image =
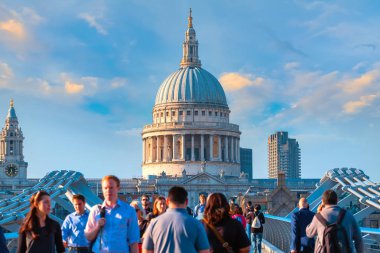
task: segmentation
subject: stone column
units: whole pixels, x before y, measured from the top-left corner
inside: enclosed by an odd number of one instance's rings
[[[229,160],[228,151],[229,153],[228,148],[228,136],[225,136],[225,162],[228,162]]]
[[[153,161],[153,137],[150,137],[150,159],[149,159],[152,164]]]
[[[222,151],[221,142],[222,140],[221,135],[218,135],[218,161],[221,161],[222,159]]]
[[[194,134],[192,134],[191,137],[191,161],[195,161],[194,145]]]
[[[156,162],[160,162],[162,158],[161,157],[161,151],[160,144],[161,146],[160,140],[160,136],[155,137],[157,138],[156,145]]]
[[[142,162],[144,165],[145,161],[145,157],[146,159],[145,154],[145,147],[146,143],[144,138],[143,140],[142,147]]]
[[[201,161],[204,161],[205,160],[204,153],[204,134],[201,134],[201,154],[200,152],[201,156]]]
[[[235,162],[235,153],[234,155],[235,150],[234,141],[234,137],[231,137],[231,162]]]
[[[209,135],[209,140],[210,148],[209,146],[210,152],[210,161],[213,161],[214,160],[213,153],[213,135]]]
[[[172,152],[172,160],[175,160],[176,158],[176,137],[177,136],[173,135],[173,139]]]
[[[182,134],[182,144],[181,148],[182,152],[182,158],[181,156],[182,160],[184,160],[185,162],[186,158],[186,153],[185,155],[186,151],[186,148],[185,143],[186,135],[184,134]]]
[[[163,155],[163,162],[167,162],[168,154],[168,136],[164,135],[164,140]]]
[[[237,162],[240,163],[240,139],[237,139]]]

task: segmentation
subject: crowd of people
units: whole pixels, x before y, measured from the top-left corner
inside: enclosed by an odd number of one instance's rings
[[[193,210],[188,207],[188,193],[183,187],[175,186],[170,189],[167,197],[162,196],[156,197],[151,207],[149,195],[142,195],[140,200],[134,200],[129,204],[119,199],[120,181],[116,176],[109,175],[102,178],[103,203],[92,207],[90,211],[85,209],[86,202],[85,197],[79,194],[73,196],[72,203],[75,211],[67,216],[61,227],[56,221],[49,217],[51,210],[51,202],[50,195],[45,191],[39,191],[30,198],[30,210],[20,228],[19,235],[17,253],[62,253],[66,250],[70,253],[88,253],[92,252],[113,253],[190,252],[205,253],[209,252],[246,253],[250,252],[261,253],[263,234],[265,223],[265,216],[259,204],[254,205],[249,201],[243,208],[232,201],[228,201],[223,193],[200,194],[199,203]],[[298,204],[299,210],[291,216],[291,253],[302,252],[326,252],[363,252],[363,245],[360,229],[352,215],[337,205],[338,201],[337,194],[332,190],[323,192],[322,201],[317,214],[309,210],[309,205],[304,197],[300,199]],[[0,228],[0,253],[8,253],[3,235]]]

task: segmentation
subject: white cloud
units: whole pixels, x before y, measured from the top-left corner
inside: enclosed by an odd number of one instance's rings
[[[127,83],[127,79],[123,78],[115,78],[111,80],[111,87],[114,89],[120,88],[125,86]]]
[[[97,32],[103,35],[106,35],[107,33],[106,29],[100,24],[96,17],[87,13],[82,13],[78,16],[82,19],[86,21],[89,25],[97,30]]]
[[[254,77],[253,75],[247,74],[240,74],[235,72],[231,72],[229,73],[224,73],[220,76],[219,80],[223,87],[225,91],[233,91],[242,89],[249,86],[257,86],[261,85],[264,81],[264,79],[260,77]]]
[[[130,128],[132,129],[120,130],[115,133],[122,136],[133,137],[137,137],[141,135],[142,131],[142,129],[140,128]]]
[[[300,64],[297,62],[288,62],[290,63],[286,63],[284,67],[285,70],[290,70],[298,68]]]
[[[13,75],[12,69],[9,66],[9,65],[3,62],[0,62],[0,80],[3,80],[10,79]]]
[[[30,8],[24,7],[22,10],[21,15],[30,22],[36,24],[37,24],[43,21],[44,20],[41,16],[37,14],[37,12]]]

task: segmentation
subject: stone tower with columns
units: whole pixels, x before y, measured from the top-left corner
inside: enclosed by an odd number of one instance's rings
[[[0,139],[0,181],[1,185],[21,185],[27,181],[27,168],[28,164],[24,161],[23,148],[23,144],[24,138],[21,129],[18,124],[18,119],[15,112],[13,99],[12,98],[10,105],[7,116],[5,121],[5,125],[1,132]]]
[[[180,176],[185,169],[188,176],[201,172],[202,164],[207,163],[207,172],[214,175],[219,175],[222,170],[226,176],[240,176],[240,135],[239,126],[229,122],[230,112],[224,91],[218,80],[210,73],[201,67],[201,62],[198,55],[198,42],[193,25],[193,20],[190,8],[190,14],[188,18],[188,26],[183,44],[183,56],[180,63],[180,68],[165,79],[158,90],[153,111],[153,122],[143,128],[142,137],[143,145],[142,170],[143,178],[152,175],[159,175],[163,172],[169,176]]]

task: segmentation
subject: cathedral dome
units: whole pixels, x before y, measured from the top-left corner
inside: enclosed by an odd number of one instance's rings
[[[182,67],[167,77],[161,85],[156,96],[155,105],[158,105],[168,103],[198,103],[214,105],[225,107],[228,107],[224,91],[218,80],[210,73],[200,67],[195,67],[188,66],[186,67]]]

